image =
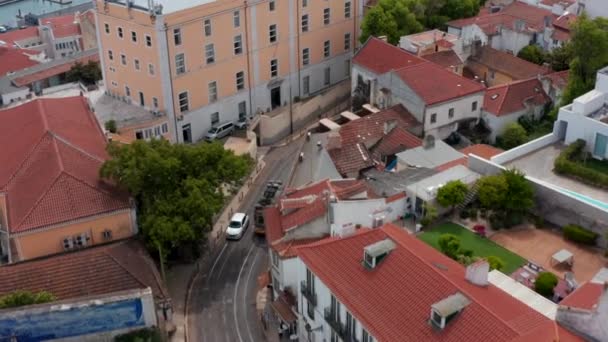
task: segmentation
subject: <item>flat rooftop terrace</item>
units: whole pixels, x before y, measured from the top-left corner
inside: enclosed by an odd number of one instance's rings
[[[608,203],[608,191],[582,183],[574,179],[559,175],[553,171],[554,165],[554,161],[565,147],[562,143],[555,143],[534,151],[507,163],[503,164],[506,168],[516,168],[524,172],[526,175],[576,193],[586,196],[601,202]]]

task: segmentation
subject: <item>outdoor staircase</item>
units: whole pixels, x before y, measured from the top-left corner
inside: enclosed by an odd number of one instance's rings
[[[457,205],[456,208],[459,212],[461,210],[473,201],[474,201],[477,195],[478,191],[478,183],[476,182],[471,188],[467,194],[464,200],[461,204]]]

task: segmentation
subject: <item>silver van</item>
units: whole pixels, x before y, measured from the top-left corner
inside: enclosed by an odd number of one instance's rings
[[[213,127],[208,131],[204,137],[205,140],[210,142],[227,136],[233,133],[234,129],[234,124],[231,122],[225,122],[227,123],[222,123],[217,125]]]

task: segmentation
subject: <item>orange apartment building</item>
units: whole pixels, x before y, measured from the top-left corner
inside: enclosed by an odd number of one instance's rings
[[[215,124],[246,118],[250,120],[259,114],[290,105],[294,99],[304,99],[349,77],[351,59],[356,46],[363,6],[363,0],[172,0],[96,0],[98,39],[105,82],[109,93],[139,105],[166,118],[173,142],[197,142]]]
[[[99,169],[106,158],[106,139],[85,98],[78,96],[69,98],[51,99],[38,99],[0,112],[0,144],[3,148],[0,154],[0,254],[3,263],[21,261],[127,238],[137,233],[136,213],[128,194],[99,177]]]

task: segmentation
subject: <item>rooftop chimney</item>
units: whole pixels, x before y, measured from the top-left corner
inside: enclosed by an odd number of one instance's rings
[[[385,35],[381,36],[378,36],[377,38],[385,42],[388,42],[387,36]]]
[[[337,132],[330,132],[327,139],[327,144],[326,146],[327,150],[339,149],[342,148],[342,143],[340,134]]]
[[[475,285],[482,286],[486,286],[489,284],[488,277],[490,266],[489,268],[489,263],[485,260],[480,260],[466,267],[465,278],[466,280]]]

